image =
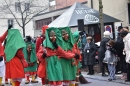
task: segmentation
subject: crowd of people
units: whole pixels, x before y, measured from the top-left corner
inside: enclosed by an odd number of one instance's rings
[[[59,28],[50,28],[46,25],[42,27],[42,36],[39,36],[36,40],[36,44],[35,42],[30,36],[26,36],[26,37],[27,38],[23,39],[18,29],[15,29],[10,25],[5,33],[0,38],[0,48],[1,46],[0,53],[0,86],[4,86],[4,84],[2,84],[3,77],[5,77],[5,83],[8,84],[8,79],[10,79],[12,86],[20,86],[20,82],[21,83],[23,78],[25,78],[25,84],[34,83],[39,83],[36,79],[37,75],[40,79],[41,77],[42,85],[45,86],[47,83],[51,86],[74,86],[79,83],[79,81],[82,83],[90,83],[83,77],[81,72],[80,69],[81,65],[80,63],[82,59],[79,48],[80,44],[80,37],[79,32],[72,33],[69,27]],[[91,42],[91,38],[88,38],[88,42]],[[3,41],[5,43],[2,45]],[[86,49],[88,48],[87,46]],[[95,53],[94,51],[93,54]]]
[[[122,79],[126,81],[130,81],[130,69],[129,71],[130,65],[130,44],[130,36],[128,27],[121,27],[121,25],[118,29],[118,35],[117,40],[114,40],[110,38],[110,34],[109,30],[104,32],[104,36],[102,39],[100,43],[100,48],[98,49],[93,40],[92,36],[90,36],[86,35],[85,31],[77,32],[72,33],[69,27],[59,28],[49,27],[46,25],[42,27],[42,35],[37,37],[36,40],[32,39],[30,36],[26,36],[24,40],[20,33],[18,29],[13,29],[11,25],[10,25],[5,33],[0,38],[0,86],[4,86],[2,83],[3,77],[5,77],[5,83],[8,84],[8,79],[10,79],[12,86],[20,86],[20,82],[21,83],[23,78],[25,78],[25,84],[34,83],[39,83],[36,79],[37,75],[40,79],[41,77],[42,85],[45,86],[47,83],[51,86],[75,86],[80,83],[90,83],[83,77],[80,69],[83,68],[88,68],[88,75],[93,75],[94,73],[94,67],[96,59],[97,59],[100,65],[101,72],[103,77],[110,75],[109,76],[108,81],[116,80],[115,74],[120,72],[119,71],[123,74],[121,78]],[[108,75],[106,73],[105,67],[107,69]],[[98,57],[99,58],[95,58],[97,53]]]
[[[98,61],[100,66],[100,70],[102,74],[103,77],[105,77],[109,75],[108,81],[109,79],[109,81],[116,80],[115,74],[122,74],[121,79],[127,81],[125,82],[130,81],[130,69],[129,71],[130,65],[130,59],[129,54],[130,47],[129,43],[130,44],[129,38],[130,40],[129,28],[127,27],[123,27],[119,26],[118,29],[118,35],[116,40],[114,40],[111,38],[110,37],[110,33],[109,31],[105,31],[104,34],[104,36],[100,42],[100,47],[99,49],[97,48],[96,47],[93,43],[88,41],[89,42],[85,43],[82,41],[83,46],[84,50],[84,52],[83,50],[84,56],[82,53],[83,59],[83,63],[82,61],[83,67],[81,68],[85,68],[88,67],[89,73],[88,71],[88,75],[93,75],[94,73],[93,65],[95,65],[95,59],[99,60]],[[95,58],[95,54],[92,54],[96,52],[97,52],[98,54],[98,59],[97,57]],[[89,38],[87,36],[87,39],[92,39],[91,37]],[[106,71],[107,69],[107,73],[106,75]],[[87,53],[89,54],[86,54]]]

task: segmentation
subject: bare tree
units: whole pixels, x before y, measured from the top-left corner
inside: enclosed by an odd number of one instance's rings
[[[34,15],[37,15],[48,10],[49,8],[49,1],[47,0],[3,0],[3,2],[1,6],[0,7],[1,11],[2,10],[0,13],[0,15],[5,14],[3,15],[8,14],[9,14],[13,16],[18,25],[22,28],[23,32],[23,37],[25,37],[25,26],[32,20]]]
[[[101,37],[103,37],[103,33],[105,29],[104,28],[103,14],[103,9],[102,0],[99,0],[99,9],[100,17],[100,21],[101,33]]]

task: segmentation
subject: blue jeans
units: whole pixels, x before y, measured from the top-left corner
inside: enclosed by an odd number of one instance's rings
[[[108,64],[108,69],[110,73],[109,76],[110,79],[116,79],[115,74],[116,69],[115,66],[117,65],[113,64]]]

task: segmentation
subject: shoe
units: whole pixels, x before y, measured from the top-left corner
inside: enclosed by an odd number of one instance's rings
[[[123,77],[121,77],[122,80],[126,80],[127,78],[127,73],[124,73]]]
[[[87,73],[87,75],[90,75],[90,73]]]
[[[31,82],[27,80],[26,80],[25,84],[29,84]]]
[[[31,83],[38,83],[38,81],[33,80],[35,81],[33,81],[32,79]]]
[[[103,74],[102,75],[102,76],[107,77],[109,75]]]
[[[112,79],[108,79],[108,81],[112,81]]]
[[[5,81],[5,84],[9,84],[8,81]]]
[[[4,86],[4,84],[0,84],[0,86]]]
[[[130,80],[125,80],[125,82],[130,82]]]

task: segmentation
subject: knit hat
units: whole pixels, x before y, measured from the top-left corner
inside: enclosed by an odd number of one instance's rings
[[[104,36],[110,36],[110,32],[109,31],[105,31],[104,34]]]
[[[92,38],[93,37],[89,36],[88,35],[87,40],[91,40]]]

